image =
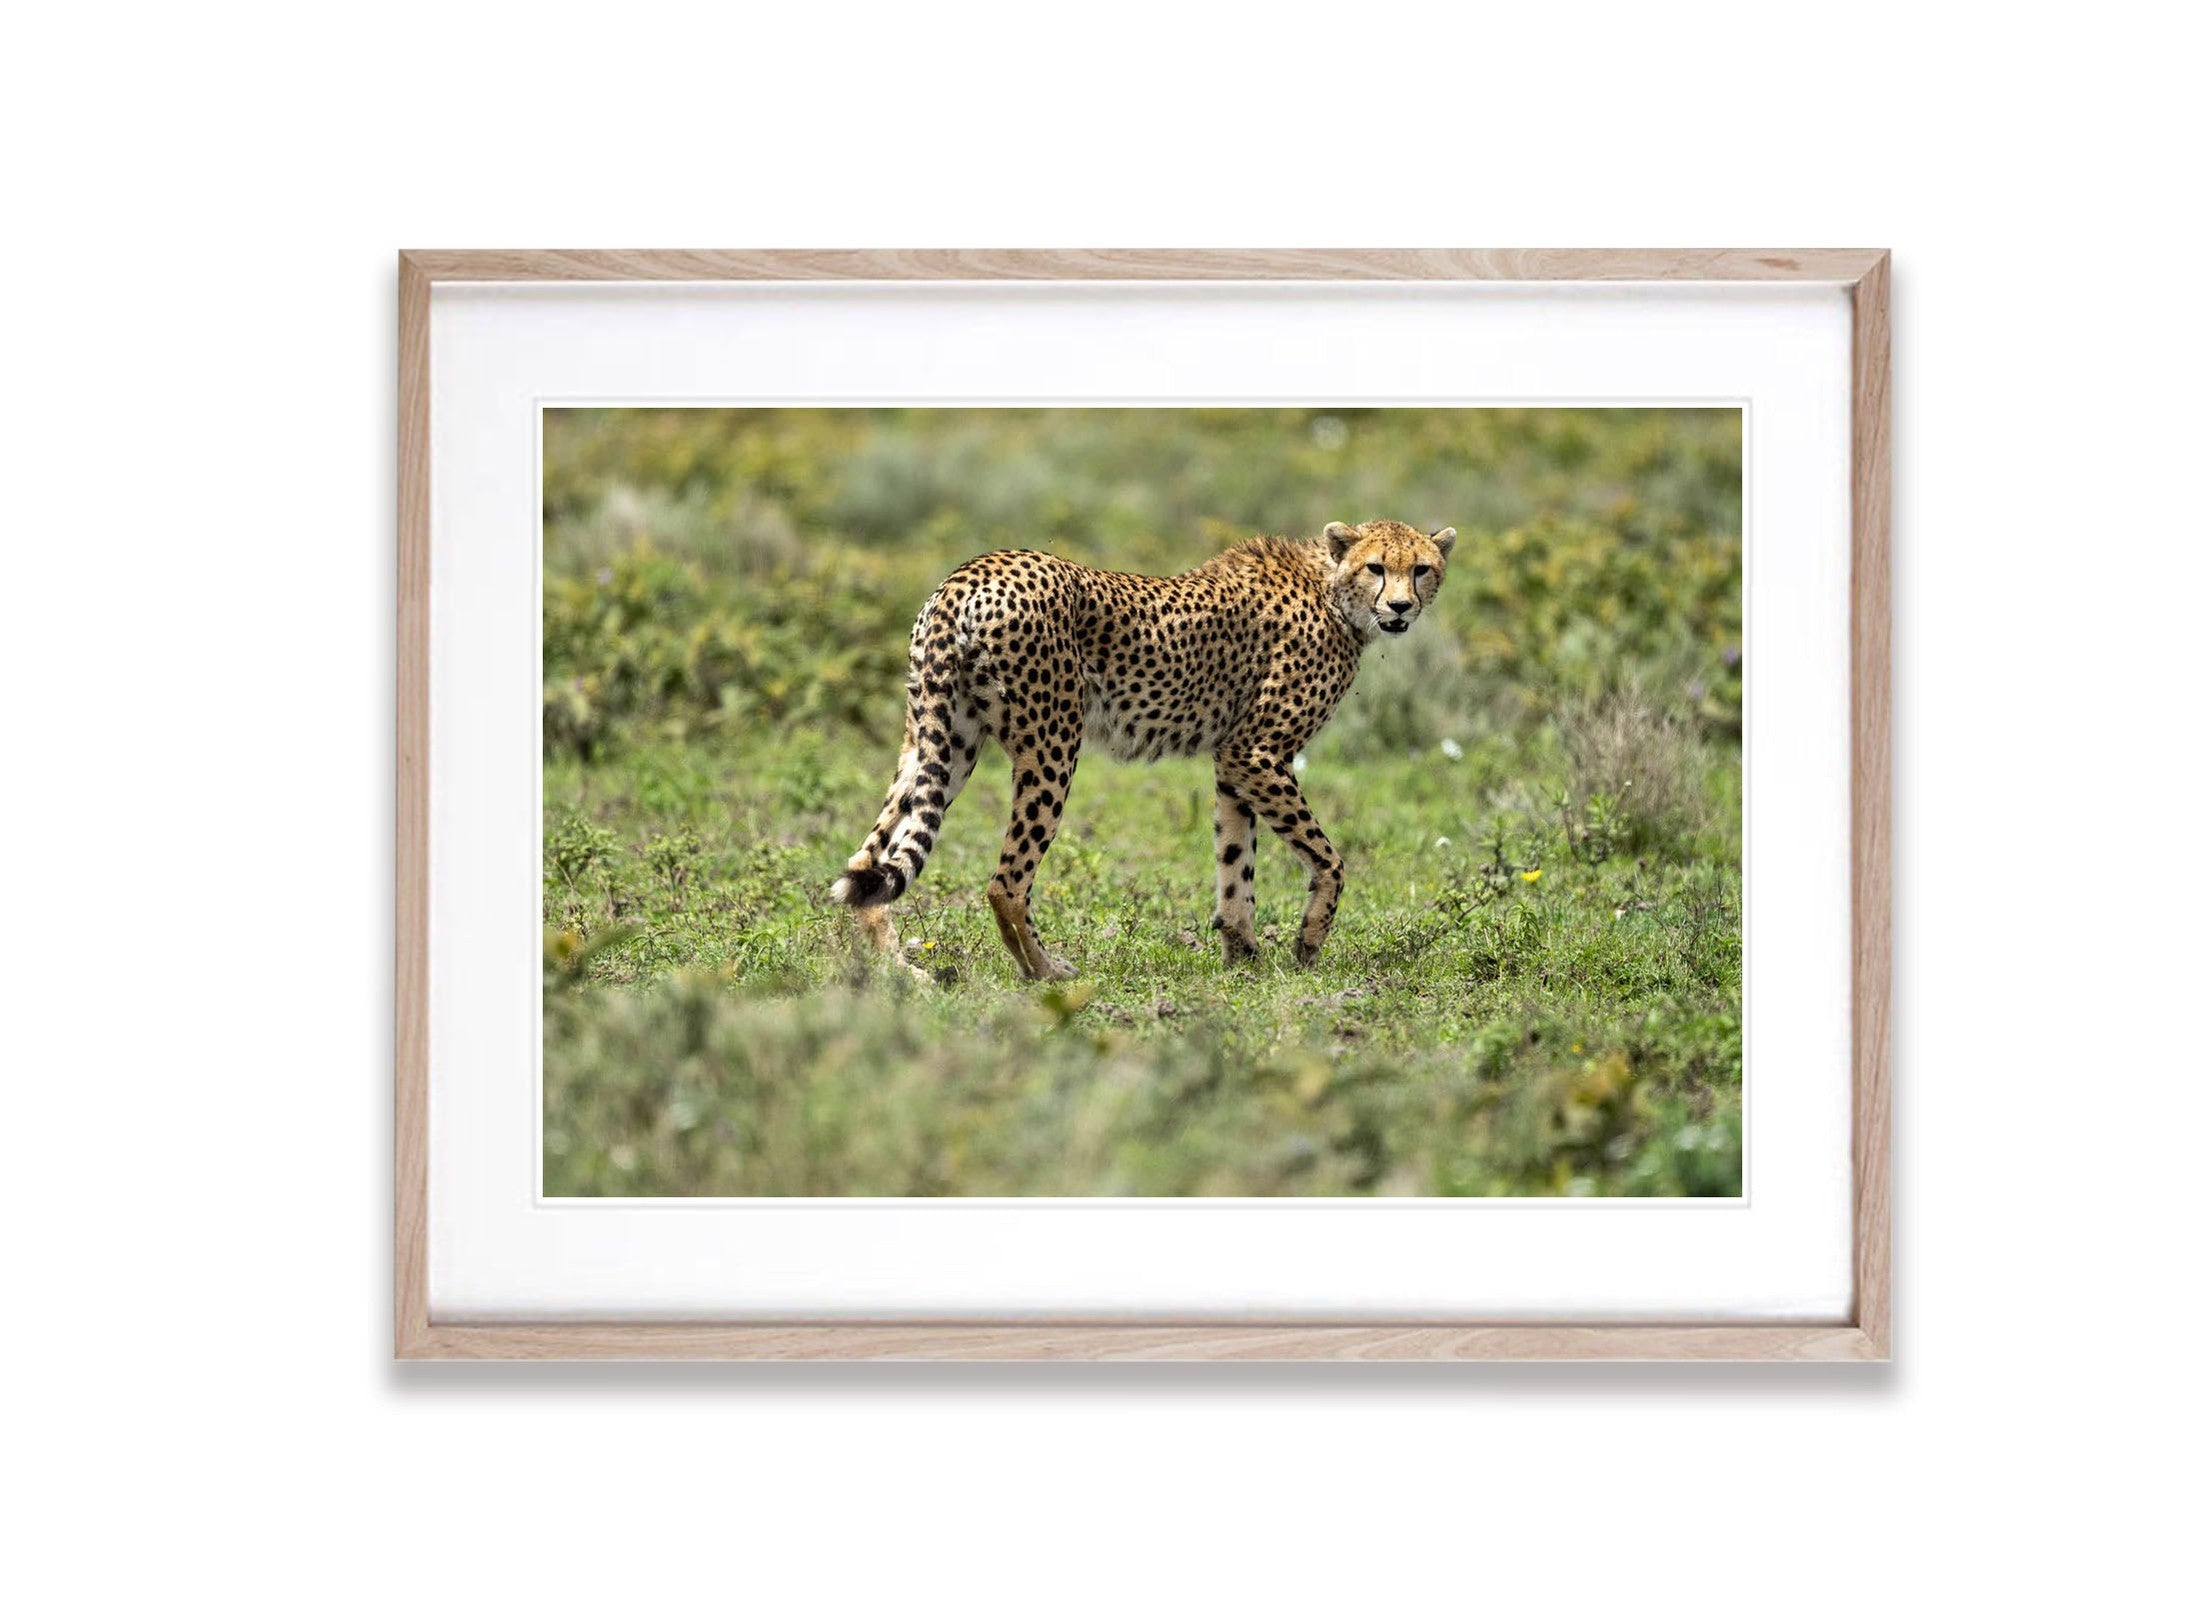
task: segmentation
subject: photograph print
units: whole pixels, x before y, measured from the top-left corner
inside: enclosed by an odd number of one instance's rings
[[[542,409],[542,1188],[548,1198],[1731,1199],[1743,1196],[1742,866],[1744,415],[1740,408],[547,408]]]

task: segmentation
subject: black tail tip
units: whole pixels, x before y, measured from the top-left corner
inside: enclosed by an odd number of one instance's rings
[[[891,865],[875,865],[849,870],[833,885],[832,894],[836,901],[852,909],[867,908],[887,903],[899,897],[906,888],[906,878],[901,870]]]

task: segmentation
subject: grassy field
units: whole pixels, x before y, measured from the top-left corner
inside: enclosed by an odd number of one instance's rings
[[[547,1191],[557,1195],[1670,1195],[1738,1193],[1741,1167],[1740,423],[1735,411],[681,411],[551,412],[546,435],[544,950]],[[1042,988],[1017,983],[982,898],[1006,809],[1006,761],[989,749],[899,920],[930,988],[861,962],[826,889],[876,813],[898,749],[907,627],[930,588],[958,562],[991,547],[1036,547],[1122,570],[1181,571],[1237,537],[1382,516],[1461,529],[1446,587],[1420,628],[1371,647],[1352,695],[1306,753],[1302,785],[1350,871],[1333,938],[1313,972],[1289,961],[1304,875],[1275,847],[1261,852],[1262,963],[1224,974],[1211,914],[1210,766],[1086,761],[1033,902],[1038,927],[1080,975]]]

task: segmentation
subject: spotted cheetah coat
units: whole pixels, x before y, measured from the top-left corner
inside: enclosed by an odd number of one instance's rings
[[[1425,535],[1399,522],[1332,523],[1315,542],[1252,538],[1183,575],[1156,577],[1096,570],[1046,553],[1017,549],[982,555],[952,572],[924,605],[912,630],[904,737],[899,766],[876,824],[833,889],[880,952],[899,959],[884,907],[916,880],[988,737],[1002,744],[1012,763],[1012,811],[987,896],[1007,948],[1025,978],[1068,976],[1070,967],[1044,949],[1029,915],[1032,883],[1060,825],[1078,759],[1089,742],[1124,760],[1211,754],[1215,768],[1216,927],[1226,963],[1254,958],[1255,819],[1265,822],[1311,870],[1310,889],[1294,950],[1309,965],[1328,937],[1343,883],[1342,859],[1313,816],[1293,773],[1292,758],[1324,724],[1352,681],[1364,646],[1375,636],[1406,631],[1440,586],[1454,530]]]

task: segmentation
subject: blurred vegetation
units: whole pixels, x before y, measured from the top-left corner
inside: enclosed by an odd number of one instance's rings
[[[544,640],[546,1173],[551,1194],[1733,1194],[1740,1185],[1741,425],[1734,411],[553,410],[546,419]],[[1303,877],[1273,848],[1262,857],[1263,966],[1224,976],[1206,919],[1212,904],[1206,764],[1086,762],[1034,904],[1049,945],[1081,967],[1076,982],[1035,990],[1015,983],[981,897],[998,842],[1006,763],[989,750],[900,917],[914,959],[943,980],[925,989],[861,963],[824,891],[876,812],[898,747],[907,630],[921,601],[952,566],[991,547],[1037,547],[1118,570],[1180,571],[1239,537],[1383,516],[1461,529],[1445,589],[1420,628],[1370,649],[1352,695],[1306,753],[1308,798],[1350,865],[1350,886],[1321,968],[1300,974],[1287,959]]]

